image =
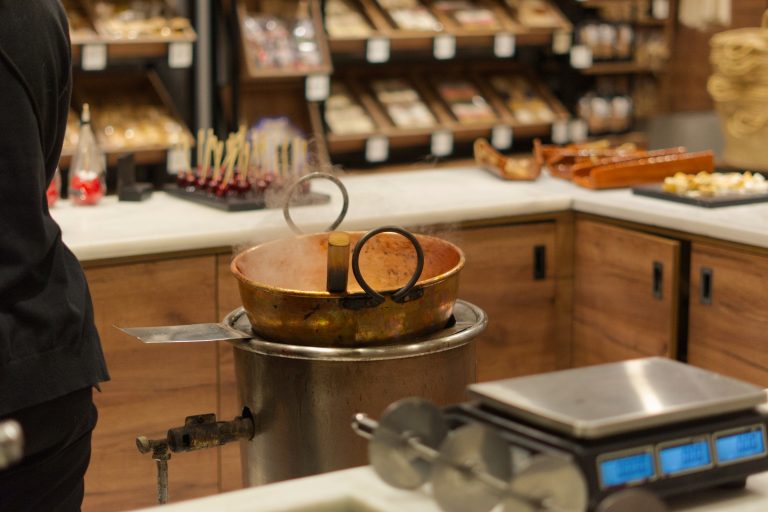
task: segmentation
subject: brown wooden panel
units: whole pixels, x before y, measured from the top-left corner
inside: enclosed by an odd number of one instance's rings
[[[140,455],[135,446],[136,435],[146,435],[152,438],[164,437],[168,428],[183,425],[185,416],[216,411],[216,348],[215,344],[145,345],[116,330],[113,326],[139,326],[207,322],[215,320],[214,286],[215,257],[210,256],[86,269],[94,304],[95,316],[112,380],[102,385],[103,393],[95,393],[95,401],[99,410],[99,421],[93,436],[93,453],[86,479],[85,511],[107,511],[131,509],[156,504],[156,465],[149,455]],[[174,455],[169,464],[169,497],[173,501],[217,493],[216,450]]]
[[[557,369],[563,347],[558,346],[556,334],[555,283],[555,224],[551,222],[461,230],[445,236],[461,247],[466,255],[467,263],[462,273],[459,297],[483,308],[489,316],[488,328],[477,341],[478,381],[484,381],[542,372]],[[534,281],[534,249],[538,245],[546,248],[546,275],[544,279]]]
[[[238,401],[233,352],[233,348],[229,343],[221,342],[218,347],[219,363],[219,407],[217,413],[219,418],[223,420],[229,420],[240,414],[242,410]],[[232,275],[229,269],[232,255],[218,255],[217,260],[217,278],[218,288],[217,293],[218,315],[220,319],[233,310],[239,307],[241,303],[236,279]],[[243,488],[240,461],[240,451],[238,442],[220,448],[220,462],[219,491],[226,491]]]
[[[702,243],[693,243],[691,254],[691,266],[688,347],[688,360],[692,364],[735,377],[747,380],[764,387],[768,387],[768,338],[765,333],[768,323],[768,257],[749,254],[735,250]],[[711,287],[711,304],[703,304],[700,298],[701,288],[701,271],[704,267],[712,270]]]
[[[573,316],[573,365],[580,366],[650,356],[675,356],[678,300],[678,277],[679,242],[588,220],[576,219],[575,268]],[[662,298],[653,298],[653,262],[663,264]]]

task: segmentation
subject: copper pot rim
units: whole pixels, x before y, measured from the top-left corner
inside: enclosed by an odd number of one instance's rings
[[[365,291],[350,293],[332,293],[325,291],[298,290],[267,285],[247,278],[237,267],[238,261],[248,254],[269,245],[285,242],[285,238],[271,241],[251,247],[240,252],[233,259],[230,265],[230,271],[240,283],[263,292],[278,295],[298,297],[321,298],[327,298],[334,299],[348,297],[363,296],[367,295]],[[444,239],[429,235],[415,234],[418,239],[431,239],[446,245],[455,251],[459,258],[457,264],[448,271],[424,280],[417,281],[414,287],[427,288],[439,284],[457,274],[463,269],[466,260],[464,252],[456,245]],[[315,233],[300,236],[296,238],[306,238],[317,237],[328,233]],[[376,290],[384,294],[395,292],[398,288]],[[351,234],[365,234],[367,231],[346,231]]]

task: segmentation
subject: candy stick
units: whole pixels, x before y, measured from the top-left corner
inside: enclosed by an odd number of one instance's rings
[[[284,139],[281,145],[281,175],[285,178],[289,170],[288,153],[288,141]]]
[[[224,147],[225,143],[222,141],[218,141],[215,147],[214,160],[213,181],[219,181],[221,173],[220,171],[224,154]]]
[[[203,164],[202,159],[203,161],[203,153],[205,141],[205,132],[201,127],[197,133],[197,145],[196,152],[197,150],[196,157],[197,155],[196,164],[199,172],[202,172]]]

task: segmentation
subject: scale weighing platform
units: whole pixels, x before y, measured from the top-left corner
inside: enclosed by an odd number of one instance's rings
[[[748,475],[768,470],[766,393],[763,388],[665,358],[646,358],[471,385],[468,389],[471,401],[441,409],[420,399],[406,399],[389,406],[378,423],[360,414],[353,424],[360,434],[370,438],[368,459],[379,476],[394,487],[415,489],[430,480],[435,501],[447,512],[488,511],[502,503],[504,512],[532,511],[595,512],[653,511],[666,509],[660,498],[715,486],[743,486]]]

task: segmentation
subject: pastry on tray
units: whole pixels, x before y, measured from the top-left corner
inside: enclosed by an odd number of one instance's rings
[[[537,138],[534,142],[534,156],[538,165],[545,166],[553,176],[568,179],[581,186],[594,189],[618,188],[660,181],[679,172],[687,173],[710,172],[714,171],[714,156],[712,150],[692,153],[681,147],[676,147],[650,151],[637,149],[632,143],[614,147],[604,140],[583,144],[574,144],[566,146],[542,145]]]
[[[539,166],[533,156],[511,157],[505,156],[500,153],[485,139],[479,138],[474,143],[474,155],[475,161],[478,165],[505,180],[524,181],[532,181],[537,179],[541,171],[541,166]]]
[[[680,171],[673,176],[665,178],[662,187],[663,191],[687,197],[717,197],[735,195],[764,194],[768,193],[768,182],[762,174],[747,171],[742,173],[738,172],[724,173],[720,172],[687,174]]]

